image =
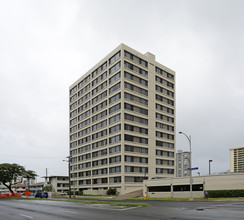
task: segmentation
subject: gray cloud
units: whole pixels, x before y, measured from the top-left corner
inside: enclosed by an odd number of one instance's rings
[[[1,105],[0,124],[0,162],[16,162],[36,171],[40,176],[44,176],[46,166],[52,176],[67,173],[67,164],[62,161],[68,154],[68,87],[108,53],[122,42],[143,53],[149,51],[156,55],[156,59],[170,68],[176,71],[177,131],[181,130],[192,135],[193,165],[198,166],[201,173],[208,173],[208,160],[213,159],[213,173],[229,169],[229,148],[243,145],[242,125],[244,121],[243,117],[244,81],[243,69],[244,29],[243,1],[218,0],[212,1],[138,1],[134,0],[120,1],[93,1],[0,1],[0,101]],[[189,150],[187,140],[182,136],[177,135],[177,149]]]

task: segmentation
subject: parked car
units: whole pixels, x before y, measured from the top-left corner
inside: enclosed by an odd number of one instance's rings
[[[35,194],[35,198],[48,198],[48,193],[46,192],[38,192]]]

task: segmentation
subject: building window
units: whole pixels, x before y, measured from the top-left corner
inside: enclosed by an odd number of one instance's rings
[[[119,57],[120,59],[121,54],[120,50],[119,52],[114,55],[114,56],[109,59],[109,64],[111,64],[115,62]]]

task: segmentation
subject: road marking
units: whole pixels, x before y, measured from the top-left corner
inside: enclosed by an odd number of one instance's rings
[[[21,214],[18,215],[31,219],[33,218],[30,216],[25,215]]]
[[[60,211],[69,213],[73,214],[76,214],[76,212],[69,211],[63,210]]]

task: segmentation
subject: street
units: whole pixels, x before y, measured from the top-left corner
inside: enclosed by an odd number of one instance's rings
[[[148,207],[136,207],[114,206],[102,204],[89,204],[65,202],[61,201],[39,200],[20,200],[2,199],[0,202],[0,220],[7,220],[29,219],[46,220],[71,219],[94,219],[105,220],[116,219],[120,220],[125,219],[127,220],[132,219],[134,220],[153,219],[216,219],[226,220],[233,219],[244,219],[244,202],[183,202],[161,201],[145,201],[152,205]]]

